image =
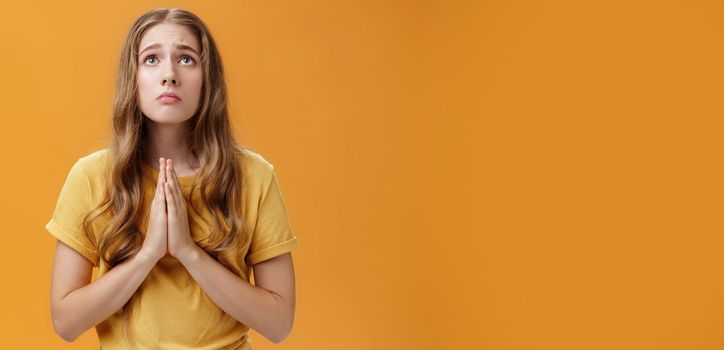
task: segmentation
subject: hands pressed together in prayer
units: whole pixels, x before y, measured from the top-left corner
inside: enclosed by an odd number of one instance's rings
[[[259,284],[255,285],[235,272],[230,270],[205,252],[191,237],[185,200],[172,161],[159,158],[160,168],[155,195],[150,205],[148,226],[145,239],[139,253],[143,261],[155,264],[167,254],[175,257],[186,269],[190,275],[218,307],[238,321],[264,334],[267,339],[273,339],[277,342],[286,337],[291,331],[294,316],[293,291],[293,268],[290,260],[280,260],[255,267],[254,273]],[[278,293],[264,287],[265,283],[275,290],[284,292]]]
[[[180,260],[193,251],[198,248],[190,233],[186,203],[171,159],[159,158],[160,167],[155,194],[151,204],[149,220],[145,239],[140,252],[157,261],[168,253]]]

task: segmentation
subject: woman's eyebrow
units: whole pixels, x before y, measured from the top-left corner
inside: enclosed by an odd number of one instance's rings
[[[191,51],[197,55],[199,55],[197,51],[192,47],[188,45],[179,43],[175,45],[176,49],[181,50]],[[142,50],[139,54],[140,55],[144,53],[145,51],[158,48],[163,46],[159,43],[155,43],[153,44],[148,46]]]

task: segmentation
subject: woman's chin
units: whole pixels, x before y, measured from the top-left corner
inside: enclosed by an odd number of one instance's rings
[[[175,114],[171,115],[163,114],[164,115],[152,116],[147,116],[147,118],[157,124],[177,124],[182,123],[190,119],[192,116],[183,116]]]

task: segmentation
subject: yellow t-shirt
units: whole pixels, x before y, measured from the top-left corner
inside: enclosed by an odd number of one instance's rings
[[[140,294],[130,326],[133,344],[128,344],[124,338],[121,315],[117,312],[95,327],[102,349],[252,349],[251,340],[248,336],[248,327],[229,316],[216,328],[217,321],[223,312],[206,294],[184,267],[176,258],[166,255],[156,264],[138,290]],[[232,262],[233,273],[250,282],[251,265],[291,251],[298,246],[299,242],[291,226],[273,165],[260,155],[246,147],[240,146],[243,155],[241,159],[246,172],[243,184],[243,216],[250,235],[234,254],[237,258]],[[101,149],[79,159],[70,169],[51,218],[45,227],[49,233],[94,263],[94,281],[108,271],[107,266],[101,262],[97,251],[82,231],[82,217],[101,202],[105,185],[104,164],[107,157],[107,149]],[[190,232],[197,242],[209,235],[208,225],[213,223],[213,218],[203,205],[198,194],[198,184],[193,200],[206,222],[189,206],[189,193],[194,176],[179,177],[179,182],[187,202]],[[145,198],[142,206],[146,216],[139,227],[145,238],[149,209],[156,185],[158,170],[144,164],[143,186]],[[94,233],[101,233],[104,218],[93,223]]]

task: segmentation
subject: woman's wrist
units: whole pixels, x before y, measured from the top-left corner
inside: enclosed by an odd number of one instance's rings
[[[162,257],[157,254],[151,252],[147,249],[141,248],[141,250],[136,254],[136,258],[146,264],[155,265],[161,258]]]

